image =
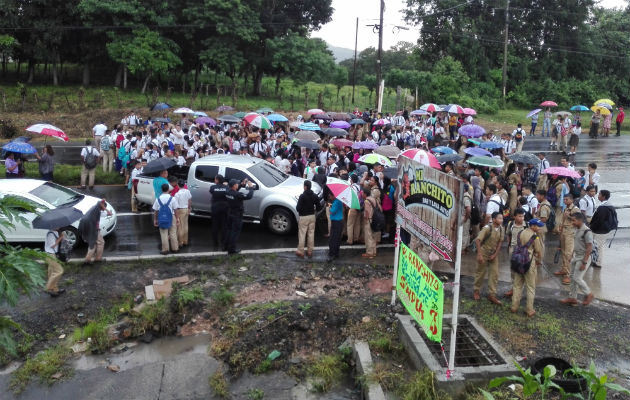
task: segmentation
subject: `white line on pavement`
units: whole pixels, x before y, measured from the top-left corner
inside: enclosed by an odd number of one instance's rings
[[[152,212],[141,212],[137,213],[131,212],[125,212],[121,213],[118,213],[115,215],[120,216],[138,216],[147,215],[151,215],[154,213]]]

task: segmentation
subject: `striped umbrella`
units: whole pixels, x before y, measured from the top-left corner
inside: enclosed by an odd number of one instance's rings
[[[256,113],[251,113],[246,115],[243,119],[247,123],[260,129],[272,129],[273,125],[266,117],[260,114]]]
[[[440,107],[437,105],[432,103],[428,103],[426,104],[425,104],[420,107],[420,110],[423,110],[429,113],[431,113],[441,111]]]
[[[391,124],[389,123],[391,122],[385,119],[377,119],[373,124],[373,125],[378,126],[383,126]]]
[[[337,199],[350,208],[360,210],[360,204],[357,192],[352,188],[351,184],[346,181],[336,178],[328,177],[326,185]]]
[[[47,136],[51,136],[63,141],[68,141],[69,137],[60,129],[50,124],[41,123],[39,124],[35,124],[28,127],[25,130],[29,132],[41,134]]]
[[[440,163],[434,155],[427,151],[419,149],[410,149],[401,153],[400,155],[420,163],[427,166],[440,169],[441,167]]]
[[[447,113],[454,114],[464,114],[464,109],[460,106],[456,104],[451,104],[441,111],[446,111]]]

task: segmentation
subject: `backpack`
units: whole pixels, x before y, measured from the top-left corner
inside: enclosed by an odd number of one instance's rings
[[[373,209],[373,213],[371,221],[370,226],[373,232],[378,232],[382,231],[385,227],[385,217],[382,211],[378,206],[377,204],[372,204],[374,205]]]
[[[91,147],[88,149],[86,146],[87,155],[86,153],[84,164],[87,169],[93,169],[97,166],[98,162],[98,158],[94,153],[94,149],[95,148]]]
[[[470,221],[471,225],[476,225],[480,223],[481,221],[481,214],[478,205],[473,201],[471,206],[471,210]]]
[[[69,253],[70,253],[72,247],[67,239],[64,237],[61,241],[58,246],[57,251],[55,254],[58,260],[62,261],[63,262],[67,262]],[[58,239],[58,235],[54,232],[48,232],[53,234],[55,238],[55,240]]]
[[[613,207],[606,205],[597,208],[592,218],[589,226],[592,232],[596,234],[606,234],[613,230],[618,230],[618,220],[616,211]]]
[[[104,135],[101,140],[100,146],[102,151],[109,151],[111,143],[110,144],[110,139],[109,135]]]
[[[515,141],[517,142],[521,142],[523,139],[523,130],[519,128],[520,129],[517,129],[515,136]]]
[[[550,209],[550,213],[548,219],[547,217],[546,225],[547,231],[550,232],[555,228],[555,218],[556,216],[553,207],[549,207]],[[546,204],[543,206],[547,206]]]
[[[499,205],[499,212],[503,215],[504,219],[509,218],[510,218],[510,212],[509,207],[505,204],[503,202],[501,198],[501,202],[495,201],[497,200],[490,200],[490,202],[492,202],[498,205]]]
[[[556,207],[558,200],[558,198],[556,192],[556,185],[553,186],[551,186],[548,188],[546,197],[552,207]]]
[[[163,205],[159,198],[157,200],[159,205],[158,216],[158,227],[161,229],[170,229],[172,225],[172,221],[173,217],[171,210],[169,207],[171,201],[173,200],[171,196],[168,201]]]
[[[537,238],[538,236],[535,234],[530,238],[526,244],[522,245],[520,241],[522,231],[517,234],[517,245],[514,250],[511,257],[511,270],[517,273],[522,275],[527,273],[530,268],[531,264],[531,260],[529,254],[529,248]]]

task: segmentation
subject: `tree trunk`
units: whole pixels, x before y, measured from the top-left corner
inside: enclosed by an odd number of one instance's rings
[[[279,72],[276,78],[275,91],[275,96],[278,96],[280,86],[281,82],[281,76]]]
[[[194,80],[194,91],[196,92],[199,85],[199,80],[201,65],[199,64],[198,63],[195,69]]]
[[[147,87],[149,82],[152,75],[152,73],[149,73],[146,78],[143,85],[141,92],[143,94],[145,94],[146,90]]]
[[[17,63],[16,73],[15,75],[16,81],[19,81],[20,79],[21,66],[22,62],[20,58]]]
[[[187,73],[185,73],[183,74],[182,85],[182,95],[185,95],[186,93],[186,85]]]
[[[253,93],[254,96],[262,96],[262,81],[264,74],[262,71],[256,71],[254,78],[254,82]]]
[[[53,86],[58,86],[59,83],[58,78],[58,70],[57,63],[54,61],[53,60],[52,67],[52,72]]]
[[[6,69],[7,59],[5,55],[3,55],[2,60],[2,77],[5,77],[6,75]]]
[[[128,71],[125,64],[122,69],[123,71],[123,90],[126,90],[128,85]]]
[[[123,68],[124,68],[123,64],[119,64],[115,77],[114,87],[120,87],[121,85],[122,76]]]
[[[34,64],[32,59],[29,59],[28,64],[27,82],[28,84],[32,84],[33,83],[34,73]]]
[[[86,61],[83,66],[82,81],[82,86],[86,87],[90,85],[90,68],[88,63]]]
[[[238,83],[235,79],[233,82],[232,93],[232,107],[237,108],[238,106]]]
[[[397,111],[401,110],[401,96],[402,90],[401,86],[397,86],[396,91],[396,106],[395,110]]]

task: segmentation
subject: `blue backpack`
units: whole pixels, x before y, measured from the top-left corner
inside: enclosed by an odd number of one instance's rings
[[[522,275],[526,274],[530,268],[531,264],[531,260],[529,254],[529,248],[537,238],[537,235],[535,234],[530,238],[526,244],[521,244],[520,239],[522,231],[517,234],[517,245],[514,250],[511,257],[511,267],[512,271]]]
[[[172,220],[173,218],[171,210],[169,207],[172,197],[170,197],[168,201],[163,205],[159,198],[157,200],[159,205],[158,216],[158,227],[161,229],[169,229],[172,225]]]

